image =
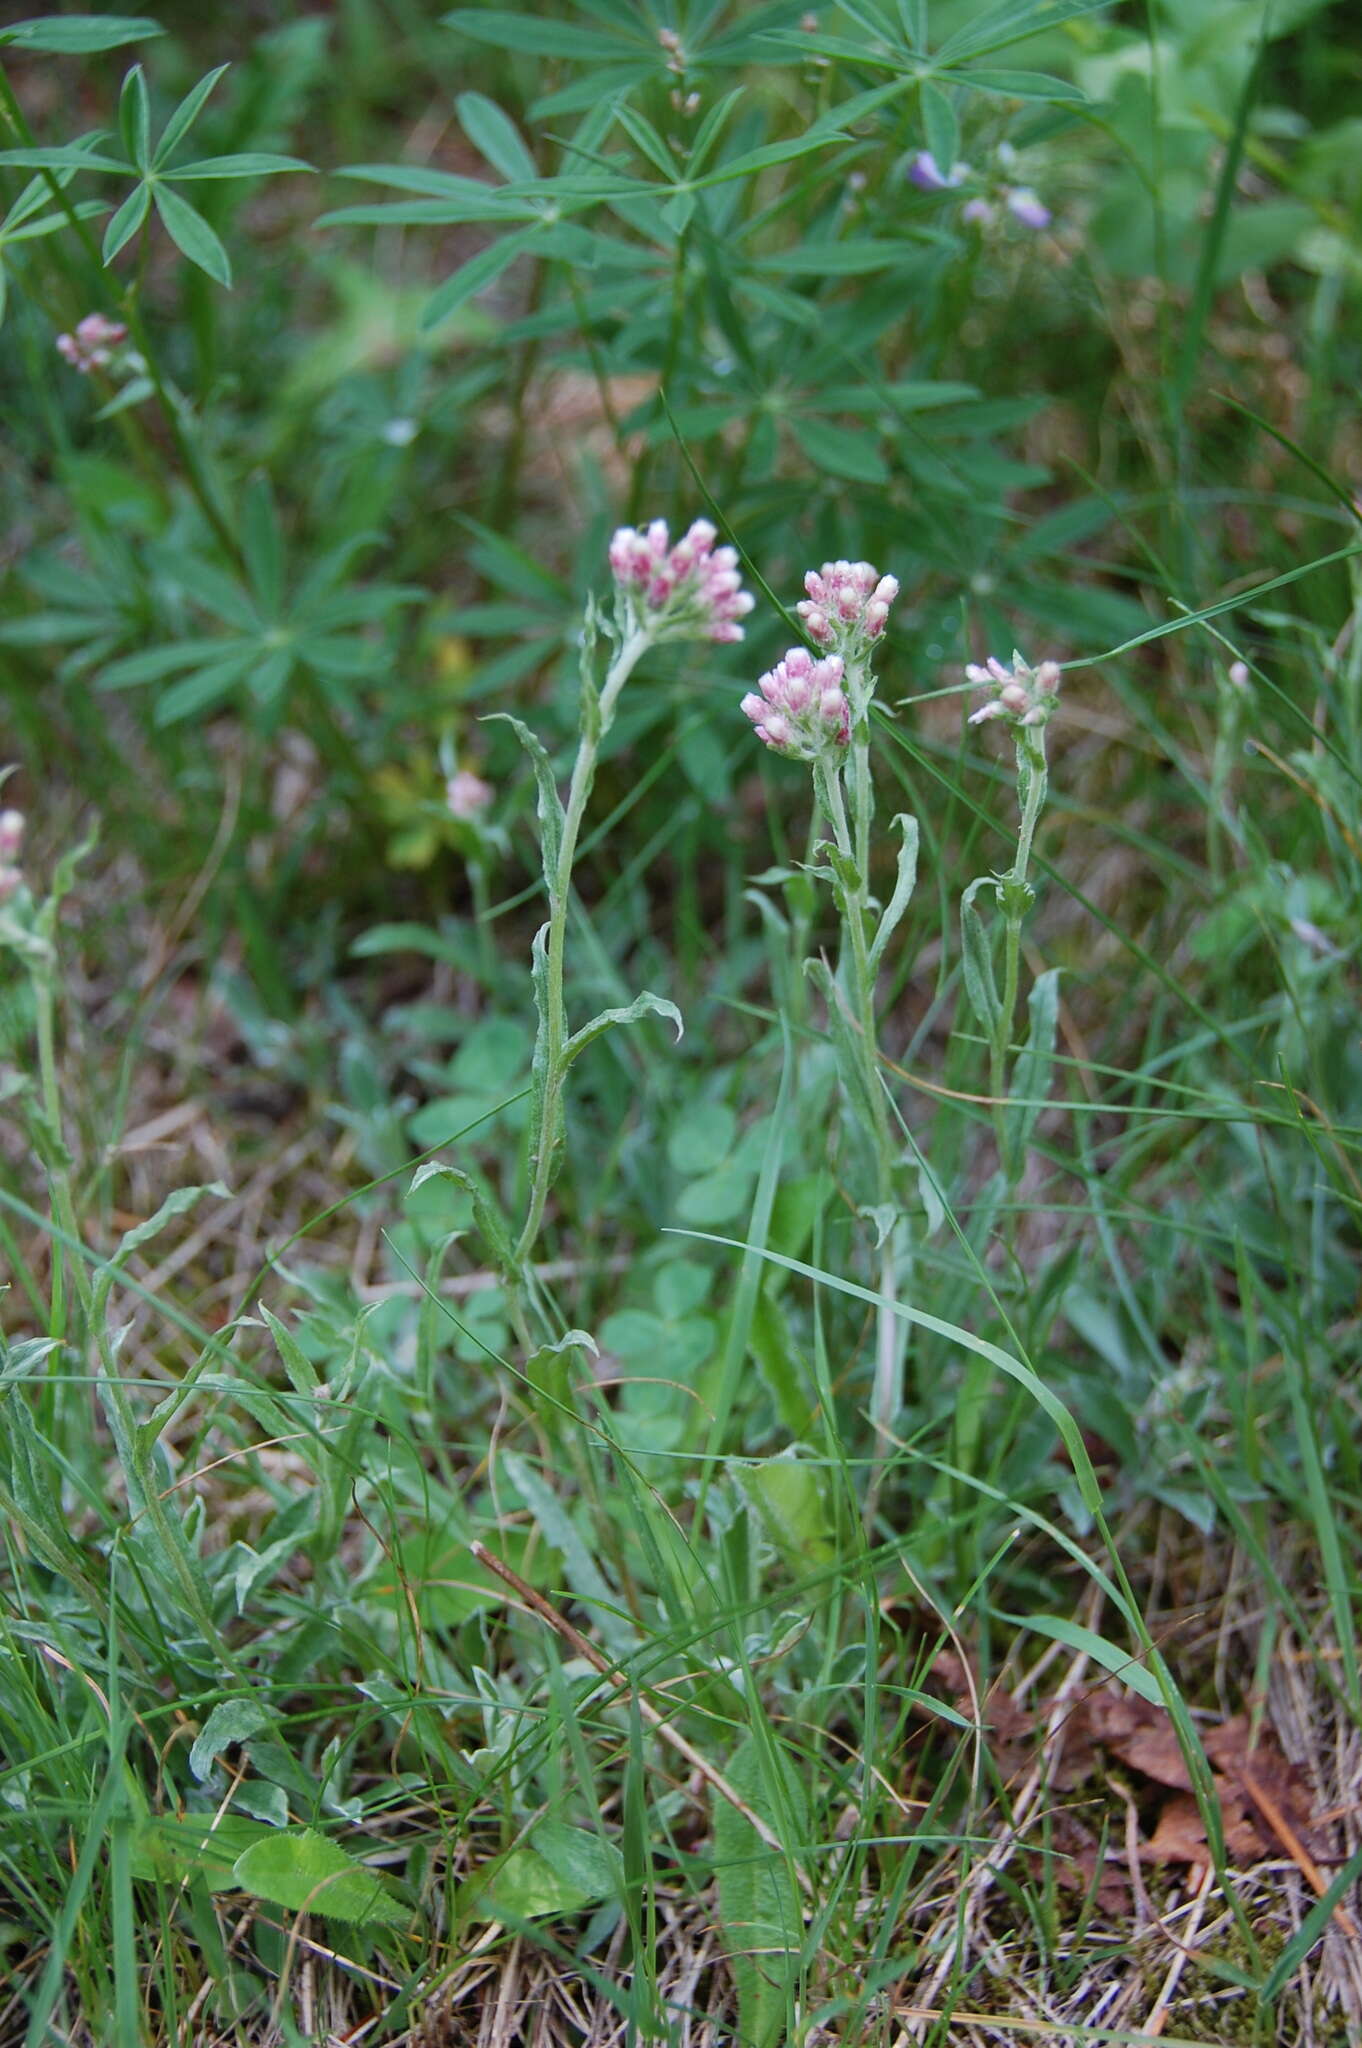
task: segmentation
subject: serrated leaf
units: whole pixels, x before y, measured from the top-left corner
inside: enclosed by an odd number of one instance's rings
[[[292,1911],[307,1911],[352,1923],[407,1927],[411,1916],[384,1887],[380,1880],[327,1838],[309,1829],[297,1834],[276,1832],[253,1844],[235,1863],[237,1885],[252,1895]]]
[[[168,234],[185,257],[224,287],[230,288],[232,280],[230,260],[217,234],[190,203],[163,183],[158,183],[155,192],[156,210]]]
[[[201,1784],[209,1777],[217,1757],[225,1748],[242,1742],[274,1724],[274,1715],[261,1701],[245,1697],[237,1697],[219,1702],[212,1710],[191,1747],[189,1758],[190,1771]]]

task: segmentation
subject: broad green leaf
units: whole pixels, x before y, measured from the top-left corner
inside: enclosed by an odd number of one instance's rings
[[[817,472],[873,484],[883,484],[889,482],[890,472],[873,438],[865,432],[834,425],[826,420],[796,417],[789,421],[792,433]]]
[[[784,2037],[798,1979],[803,1923],[799,1891],[788,1859],[772,1849],[731,1802],[714,1796],[712,1812],[713,1852],[725,1945],[738,1991],[741,2031],[746,2048],[775,2048]],[[808,1831],[807,1799],[794,1770],[772,1737],[765,1744],[749,1735],[727,1764],[724,1776],[750,1809],[794,1850],[803,1845]]]
[[[788,1560],[807,1568],[831,1564],[836,1556],[827,1510],[827,1477],[815,1466],[789,1451],[753,1464],[740,1464],[733,1468],[737,1482],[754,1503],[768,1531]]]
[[[537,180],[538,169],[523,139],[507,114],[491,100],[479,93],[468,92],[457,96],[456,107],[460,122],[468,139],[490,165],[510,184]]]
[[[190,1771],[201,1784],[209,1777],[217,1757],[227,1747],[240,1743],[274,1725],[275,1716],[261,1700],[247,1697],[236,1697],[219,1702],[212,1710],[191,1747],[189,1758]]]
[[[239,1886],[250,1894],[292,1911],[306,1911],[353,1923],[406,1927],[412,1918],[378,1879],[329,1839],[310,1829],[297,1833],[274,1832],[253,1844],[238,1858],[234,1872]]]
[[[677,1125],[668,1141],[668,1159],[677,1172],[689,1175],[712,1172],[730,1156],[737,1138],[737,1119],[727,1104],[711,1103],[691,1109]]]
[[[202,1812],[182,1815],[166,1814],[144,1819],[133,1840],[132,1873],[138,1880],[178,1887],[201,1880],[212,1893],[241,1889],[234,1869],[242,1854],[275,1834],[271,1827],[234,1813]]]
[[[231,287],[231,267],[227,253],[216,233],[190,204],[163,183],[158,183],[154,194],[157,212],[170,237],[186,257],[224,287]]]
[[[24,49],[59,54],[83,54],[101,52],[138,40],[149,39],[164,32],[158,23],[145,17],[71,15],[66,17],[38,18],[0,27],[0,46],[11,45]]]

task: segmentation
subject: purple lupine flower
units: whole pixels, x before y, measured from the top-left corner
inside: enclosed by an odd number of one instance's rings
[[[882,576],[869,562],[826,561],[819,571],[808,571],[804,579],[807,597],[795,606],[809,637],[822,647],[838,650],[845,655],[859,653],[882,634],[892,605],[899,593],[899,582],[891,575]]]
[[[100,313],[89,314],[79,322],[73,334],[61,333],[54,344],[62,358],[82,375],[88,375],[92,370],[107,368],[111,362],[114,348],[127,339],[127,327],[121,323],[109,320]]]
[[[1061,675],[1060,666],[1052,660],[1044,661],[1033,671],[1015,649],[1010,667],[994,656],[988,656],[986,665],[968,664],[965,671],[968,681],[995,692],[990,700],[970,715],[969,722],[973,725],[1001,717],[1014,726],[1033,727],[1046,724],[1056,707]]]
[[[1049,226],[1053,215],[1030,187],[1012,187],[1004,189],[1004,199],[1009,212],[1025,227],[1037,231]]]
[[[653,520],[646,529],[620,528],[611,539],[608,556],[627,630],[647,630],[654,641],[677,638],[705,638],[719,642],[735,642],[745,637],[739,620],[754,608],[755,599],[742,589],[737,552],[731,547],[715,548],[716,530],[708,520],[695,520],[684,536],[672,546],[665,520]]]
[[[948,191],[957,187],[970,175],[970,167],[962,162],[956,162],[948,174],[942,171],[931,151],[923,150],[916,153],[908,165],[907,174],[909,181],[922,190],[932,192]]]
[[[830,654],[816,660],[805,648],[794,648],[758,681],[759,694],[751,692],[741,700],[741,708],[765,744],[786,757],[810,761],[837,748],[846,748],[850,739],[850,705],[842,686],[844,663],[840,654]]]
[[[995,208],[991,202],[981,197],[975,197],[966,202],[962,209],[961,216],[963,220],[984,227],[990,226],[995,218]]]

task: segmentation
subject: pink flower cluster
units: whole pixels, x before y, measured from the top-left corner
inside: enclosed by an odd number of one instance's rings
[[[884,630],[891,606],[899,592],[899,582],[891,575],[880,576],[871,563],[841,560],[824,563],[820,571],[808,571],[803,582],[808,596],[795,607],[810,638],[823,647],[836,648],[847,654],[878,638]]]
[[[478,817],[492,801],[494,791],[490,785],[470,770],[460,769],[448,778],[446,785],[446,800],[451,816],[461,821],[470,821]]]
[[[736,549],[715,546],[716,528],[704,518],[694,521],[684,536],[672,546],[665,520],[653,520],[646,529],[620,528],[613,536],[607,554],[622,604],[633,629],[647,628],[654,640],[697,637],[719,642],[739,642],[745,635],[738,621],[753,609],[755,599],[742,589]]]
[[[1045,724],[1055,709],[1061,677],[1060,666],[1052,660],[1043,661],[1034,671],[1014,649],[1011,668],[990,655],[985,666],[968,664],[965,673],[970,682],[990,689],[996,694],[970,716],[971,725],[1002,717],[1015,726],[1033,727]]]
[[[850,737],[850,703],[842,687],[844,661],[835,653],[816,659],[804,648],[791,649],[773,669],[759,677],[759,694],[749,693],[740,705],[766,746],[789,758],[812,760],[831,749],[847,747]]]
[[[127,327],[121,323],[109,320],[99,312],[88,315],[79,322],[73,334],[65,333],[58,335],[55,346],[62,358],[83,376],[94,370],[107,368],[113,360],[113,350],[127,338]]]
[[[8,902],[18,891],[23,879],[18,863],[23,841],[25,822],[23,815],[15,809],[0,810],[0,907]]]

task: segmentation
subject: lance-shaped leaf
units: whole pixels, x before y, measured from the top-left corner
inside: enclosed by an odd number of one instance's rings
[[[145,17],[71,15],[64,18],[48,17],[28,20],[0,28],[0,46],[11,45],[24,49],[59,54],[85,54],[104,51],[134,41],[159,35],[164,32],[158,23]]]
[[[550,760],[540,741],[529,727],[509,713],[490,713],[486,721],[499,720],[509,723],[533,763],[538,789],[537,812],[540,828],[543,869],[551,907],[556,909],[557,872],[564,824],[564,813]]]
[[[869,955],[869,968],[872,978],[877,973],[888,943],[906,911],[916,883],[919,846],[919,830],[916,819],[908,814],[899,814],[890,822],[900,828],[902,835],[894,890],[881,918]]]
[[[675,1024],[678,1043],[683,1035],[684,1028],[682,1015],[673,1003],[649,991],[645,991],[626,1007],[615,1007],[604,1010],[570,1037],[564,1049],[562,1065],[564,1072],[582,1051],[597,1038],[614,1026],[636,1022],[648,1015],[661,1015]]]
[[[803,1926],[800,1896],[790,1856],[808,1837],[808,1809],[803,1787],[783,1752],[750,1736],[742,1743],[725,1768],[728,1782],[744,1801],[746,1813],[717,1798],[711,1819],[720,1914],[730,1966],[737,1986],[742,2037],[753,2048],[774,2048],[786,2035],[792,2001],[798,1985]],[[760,1836],[746,1812],[753,1813],[790,1846],[784,1857]]]
[[[429,1161],[418,1167],[410,1188],[414,1192],[432,1178],[447,1179],[471,1197],[475,1224],[497,1267],[503,1274],[512,1275],[515,1270],[514,1252],[504,1219],[483,1185],[463,1170],[437,1161]]]
[[[1009,1089],[1009,1108],[1006,1122],[1008,1158],[1006,1163],[1010,1178],[1019,1177],[1038,1117],[1048,1095],[1057,1034],[1059,969],[1050,969],[1037,977],[1029,998],[1030,1027],[1026,1044],[1016,1060]]]
[[[993,877],[979,877],[966,888],[961,903],[962,964],[967,996],[978,1020],[990,1037],[995,1032],[1001,1013],[1001,1000],[998,992],[989,935],[975,903],[976,893],[983,888],[997,888]]]
[[[805,972],[823,997],[838,1059],[839,1075],[851,1102],[854,1114],[870,1132],[876,1128],[877,1106],[868,1094],[864,1052],[860,1035],[848,1013],[832,972],[824,960],[810,959],[805,962]]]

